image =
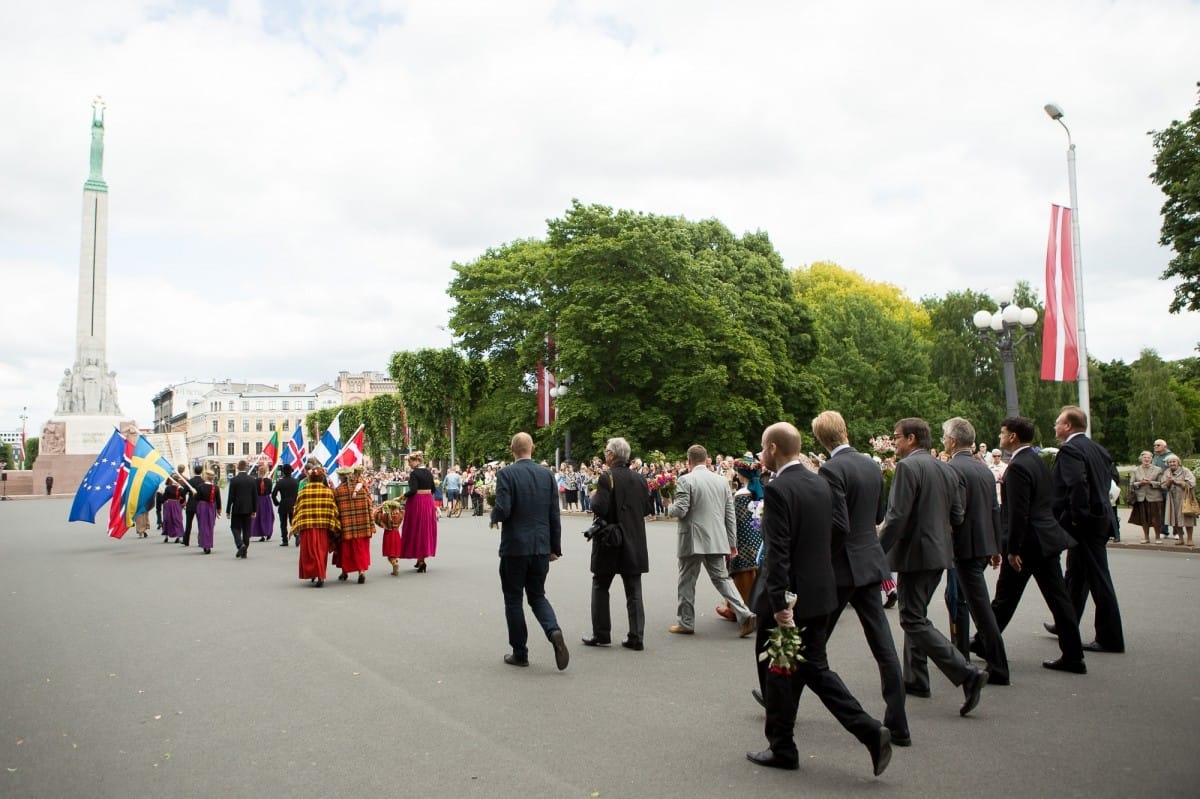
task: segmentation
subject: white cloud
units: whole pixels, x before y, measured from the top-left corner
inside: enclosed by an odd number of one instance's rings
[[[87,166],[89,101],[98,92],[108,99],[105,174],[110,184],[109,355],[125,412],[147,423],[153,393],[186,376],[319,383],[342,369],[383,369],[393,349],[446,344],[451,264],[518,237],[540,236],[573,198],[643,211],[719,219],[735,231],[765,229],[790,266],[826,259],[905,288],[913,297],[1024,280],[1040,285],[1050,202],[1067,202],[1066,134],[1040,110],[1045,101],[1062,104],[1077,144],[1090,351],[1098,358],[1132,360],[1144,346],[1171,358],[1193,354],[1197,317],[1166,314],[1172,286],[1157,279],[1170,255],[1157,245],[1161,193],[1148,181],[1153,152],[1147,134],[1194,107],[1200,9],[1194,3],[1079,0],[1056,4],[862,3],[426,2],[51,2],[22,8],[0,31],[0,70],[18,78],[0,85],[0,272],[8,330],[20,332],[0,357],[0,428],[29,405],[32,430],[51,413],[62,368],[71,365],[81,189]],[[159,324],[138,326],[150,308]]]

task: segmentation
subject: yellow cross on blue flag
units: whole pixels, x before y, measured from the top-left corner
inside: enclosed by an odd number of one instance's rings
[[[135,514],[150,510],[154,505],[154,497],[160,484],[169,477],[173,470],[171,464],[156,450],[145,436],[139,434],[130,462],[125,494],[126,527],[132,526]]]
[[[85,475],[76,493],[69,516],[69,521],[84,521],[94,524],[95,516],[99,509],[112,498],[118,472],[124,459],[125,445],[125,437],[115,429],[108,442],[92,466]]]

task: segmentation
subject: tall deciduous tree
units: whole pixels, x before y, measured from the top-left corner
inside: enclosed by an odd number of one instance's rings
[[[449,437],[451,420],[466,416],[471,409],[473,370],[467,360],[453,348],[435,349],[427,348],[415,351],[400,351],[393,354],[388,370],[403,400],[414,435],[414,439],[425,442],[422,446],[430,450],[433,457],[443,457],[449,454]]]
[[[1185,121],[1175,120],[1164,130],[1151,132],[1155,149],[1155,169],[1149,177],[1168,196],[1161,209],[1162,221],[1160,243],[1173,249],[1175,253],[1162,275],[1163,280],[1179,278],[1170,307],[1171,312],[1200,311],[1200,100]]]
[[[1128,436],[1131,444],[1139,448],[1149,448],[1149,444],[1158,438],[1165,439],[1176,453],[1185,456],[1190,453],[1193,436],[1187,425],[1185,410],[1170,388],[1171,371],[1154,350],[1146,349],[1132,365],[1132,391],[1128,406],[1129,411]]]

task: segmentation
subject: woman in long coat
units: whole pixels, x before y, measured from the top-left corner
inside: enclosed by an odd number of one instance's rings
[[[299,579],[308,579],[316,587],[323,586],[327,571],[331,536],[336,536],[342,528],[332,490],[327,486],[325,469],[315,466],[309,472],[304,490],[299,493],[292,518],[292,529],[300,534],[299,553]]]
[[[1141,525],[1143,531],[1144,543],[1150,543],[1149,534],[1153,528],[1156,543],[1160,540],[1160,531],[1163,519],[1163,496],[1159,486],[1163,469],[1152,464],[1152,454],[1148,451],[1143,451],[1140,455],[1140,463],[1130,475],[1130,489],[1132,504],[1129,523]]]
[[[1166,493],[1165,523],[1176,530],[1183,529],[1183,534],[1179,535],[1176,545],[1181,546],[1185,544],[1189,547],[1193,546],[1193,531],[1196,521],[1196,515],[1183,513],[1183,500],[1189,490],[1194,494],[1196,479],[1193,473],[1182,465],[1178,456],[1172,454],[1166,457],[1166,467],[1163,472],[1160,485]]]
[[[416,560],[415,568],[422,574],[427,570],[426,558],[436,556],[438,525],[438,514],[434,499],[434,474],[423,466],[423,452],[414,452],[407,457],[410,470],[406,497],[399,558]]]
[[[611,643],[611,624],[609,590],[615,576],[620,574],[624,588],[630,632],[621,646],[639,651],[644,649],[645,616],[642,596],[641,575],[648,572],[648,552],[644,517],[650,513],[650,501],[645,478],[629,469],[630,447],[625,438],[613,438],[606,443],[605,460],[609,470],[599,476],[597,488],[591,496],[591,506],[596,518],[619,523],[622,529],[622,544],[617,548],[592,539],[591,568],[593,575],[591,601],[592,635],[583,639],[584,644],[590,646],[605,646]]]

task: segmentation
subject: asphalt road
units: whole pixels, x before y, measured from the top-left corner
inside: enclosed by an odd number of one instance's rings
[[[1197,796],[1200,760],[1190,748],[1200,730],[1200,641],[1193,618],[1200,603],[1200,563],[1193,553],[1117,550],[1110,552],[1130,649],[1125,655],[1091,655],[1085,677],[1046,672],[1038,664],[1058,651],[1040,623],[1049,616],[1032,584],[1006,636],[1014,685],[986,688],[978,711],[960,718],[961,691],[935,674],[933,698],[908,702],[914,747],[896,750],[890,770],[875,780],[866,751],[811,697],[803,699],[797,731],[802,770],[781,773],[748,764],[743,752],[764,747],[762,713],[748,694],[754,680],[752,644],[712,612],[718,595],[702,578],[696,636],[672,637],[665,630],[675,619],[674,526],[659,522],[650,527],[652,572],[646,576],[647,650],[586,649],[577,640],[588,632],[589,578],[583,516],[564,520],[565,557],[553,565],[547,590],[571,646],[571,667],[558,673],[549,644],[533,632],[530,669],[509,668],[494,532],[479,518],[442,520],[438,555],[423,576],[406,564],[397,578],[379,556],[366,585],[332,582],[319,590],[296,578],[297,549],[254,543],[247,561],[235,560],[227,525],[220,521],[213,555],[149,539],[108,540],[102,527],[66,523],[69,499],[0,502],[0,797],[604,797],[823,797]],[[877,672],[854,618],[846,617],[830,645],[830,661],[871,713],[882,714]],[[613,618],[624,618],[620,588],[615,587]]]

